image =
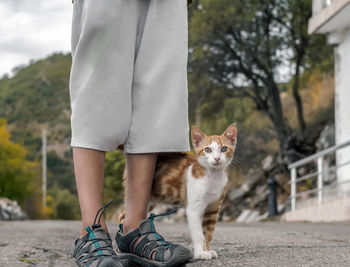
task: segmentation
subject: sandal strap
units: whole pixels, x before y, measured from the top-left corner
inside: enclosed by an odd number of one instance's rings
[[[159,244],[152,242],[154,243],[150,243],[145,249],[144,254],[147,258],[151,258],[151,256],[154,250],[155,249],[160,246],[157,245]]]
[[[161,214],[156,215],[152,213],[150,215],[148,218],[149,219],[153,219],[157,217],[161,217],[169,215],[175,213],[178,209],[178,207],[176,207],[176,208],[167,212],[165,212]]]
[[[146,247],[145,246],[142,255],[143,256],[149,259],[151,259],[152,254],[153,252],[159,250],[157,249],[163,248],[165,247],[163,243],[159,241],[155,240],[150,242],[149,243]]]
[[[155,257],[154,257],[156,261],[164,261],[164,256],[166,250],[167,250],[163,245],[162,247],[158,247],[154,249],[155,251]]]
[[[132,232],[126,235],[122,235],[123,229],[123,224],[119,225],[120,228],[117,234],[116,239],[117,244],[121,252],[132,253],[145,258],[152,260],[152,256],[154,253],[154,260],[161,262],[163,262],[171,257],[172,254],[176,245],[166,242],[162,236],[156,232],[153,221],[155,217],[165,216],[173,213],[177,211],[177,207],[176,209],[157,215],[151,213],[149,217],[143,222],[148,221],[147,224],[144,224]]]
[[[137,255],[143,256],[146,248],[150,246],[153,243],[151,242],[157,239],[150,239],[151,235],[148,234],[147,236],[143,236],[139,243],[137,245],[134,251]]]
[[[164,247],[165,245],[169,245],[169,243],[165,242],[163,238],[158,234],[157,233],[149,232],[151,233],[146,233],[141,235],[140,237],[141,239],[138,244],[137,244],[135,249],[133,249],[133,253],[137,254],[137,255],[151,259],[152,252],[160,247]]]

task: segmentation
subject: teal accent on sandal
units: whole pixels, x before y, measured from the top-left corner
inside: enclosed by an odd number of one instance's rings
[[[160,235],[156,232],[155,233],[155,229],[153,221],[155,217],[153,213],[151,213],[150,222],[151,225],[151,229],[155,236],[159,239],[161,239]],[[167,244],[168,243],[162,240],[159,240],[159,242],[163,244]]]
[[[153,213],[152,212],[148,218],[150,220],[151,228],[151,229],[154,234],[158,239],[158,241],[164,245],[166,245],[167,248],[173,245],[167,242],[159,239],[161,239],[160,235],[157,232],[156,234],[154,224],[153,222],[154,218],[169,215],[176,212],[179,209],[177,208],[176,208],[172,210],[164,213],[162,214],[156,215]]]
[[[153,232],[155,231],[154,223],[153,222],[154,218],[151,213],[152,218],[151,216],[150,221],[152,233]]]
[[[96,239],[96,235],[95,237],[94,233],[90,227],[91,226],[86,226],[85,229],[88,233],[90,238],[92,239]],[[95,248],[100,248],[100,243],[99,245],[98,241],[93,241]],[[100,251],[99,249],[97,252],[98,255],[101,255],[102,253],[101,249]]]

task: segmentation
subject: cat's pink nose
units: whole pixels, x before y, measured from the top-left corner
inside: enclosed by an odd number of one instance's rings
[[[220,158],[215,158],[213,159],[217,162],[219,162]]]

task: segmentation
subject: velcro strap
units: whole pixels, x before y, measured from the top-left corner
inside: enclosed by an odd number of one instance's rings
[[[143,253],[145,257],[149,258],[150,260],[151,258],[151,254],[152,256],[153,251],[157,250],[158,248],[163,246],[163,244],[161,242],[157,241],[153,241],[146,249],[144,253]]]
[[[163,262],[164,260],[164,255],[166,248],[163,246],[156,248],[155,251],[155,259],[156,261],[160,261]]]
[[[149,243],[153,241],[148,238],[148,234],[147,236],[143,236],[141,240],[136,246],[135,251],[134,249],[134,253],[135,253],[140,256],[143,256],[142,253],[144,249],[144,245],[145,246]]]
[[[119,241],[117,244],[120,249],[122,249],[122,252],[127,252],[132,253],[133,251],[134,244],[138,239],[141,235],[140,235],[138,230],[136,230],[124,236],[120,235],[122,237],[117,241]],[[121,246],[118,245],[120,244]]]

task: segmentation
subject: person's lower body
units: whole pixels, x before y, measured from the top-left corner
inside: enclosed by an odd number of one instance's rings
[[[89,234],[86,229],[94,224],[96,214],[102,205],[102,196],[104,169],[105,151],[78,147],[73,147],[73,154],[75,174],[82,218],[82,225],[79,240],[76,240],[75,251],[80,247],[88,246],[91,250],[91,244],[93,239],[89,238]],[[157,154],[155,153],[149,153],[145,154],[126,154],[126,159],[128,172],[127,189],[131,197],[127,197],[126,206],[127,213],[125,227],[129,231],[136,229],[141,221],[146,217],[148,204]],[[87,262],[95,255],[90,250],[88,255],[82,255],[74,253],[77,262]],[[108,251],[110,257],[109,262],[101,261],[100,266],[116,266],[118,259],[112,257],[116,253]],[[104,238],[109,239],[107,227],[102,216],[99,223],[106,233],[102,232]],[[104,245],[110,244],[110,250],[112,249],[111,242],[105,242]],[[102,254],[106,259],[106,254]]]
[[[148,203],[156,160],[157,152],[190,151],[189,138],[187,77],[187,1],[161,0],[75,0],[74,5],[72,29],[72,65],[70,81],[71,119],[71,144],[73,152],[75,175],[82,216],[82,224],[81,237],[87,234],[85,228],[92,224],[96,213],[102,204],[102,193],[105,152],[116,150],[119,145],[124,144],[124,151],[126,155],[128,176],[127,185],[126,215],[124,229],[127,233],[133,231],[146,216]],[[107,227],[101,217],[101,226],[107,233]]]

